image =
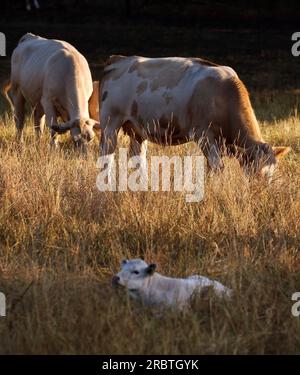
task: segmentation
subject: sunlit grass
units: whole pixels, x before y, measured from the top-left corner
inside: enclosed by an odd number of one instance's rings
[[[8,316],[0,319],[0,353],[119,353],[138,354],[267,353],[299,353],[299,320],[291,316],[291,294],[300,290],[299,254],[300,236],[300,171],[299,167],[300,137],[300,119],[293,105],[288,113],[285,95],[277,98],[276,117],[268,117],[273,98],[255,98],[255,108],[261,120],[262,131],[266,140],[275,145],[290,145],[293,151],[281,162],[275,181],[269,187],[256,180],[247,180],[235,160],[226,159],[225,172],[206,179],[205,196],[203,202],[188,204],[185,200],[185,194],[176,192],[100,193],[96,187],[98,145],[96,141],[85,158],[79,157],[66,137],[61,150],[52,150],[49,145],[49,135],[46,131],[41,141],[35,141],[32,123],[28,120],[24,145],[16,144],[14,127],[11,119],[0,125],[0,290],[6,294],[8,302]],[[110,277],[118,270],[121,258],[142,257],[158,264],[159,273],[175,276],[186,276],[197,273],[217,279],[234,290],[234,298],[230,303],[216,300],[199,301],[194,309],[185,315],[179,315],[169,312],[162,318],[112,292]],[[150,156],[160,153],[187,155],[198,151],[192,143],[180,147],[163,149],[152,144],[149,149]],[[21,299],[22,293],[33,280],[33,284]]]

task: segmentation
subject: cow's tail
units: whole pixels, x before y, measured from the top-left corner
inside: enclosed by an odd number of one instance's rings
[[[2,89],[2,94],[5,98],[9,104],[12,112],[12,114],[14,110],[14,106],[12,101],[9,95],[9,93],[11,86],[11,82],[12,81],[8,80],[3,84]]]

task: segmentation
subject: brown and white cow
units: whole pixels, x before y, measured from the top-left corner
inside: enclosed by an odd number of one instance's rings
[[[104,76],[100,85],[100,126],[102,134],[100,148],[102,156],[111,155],[115,152],[118,131],[122,128],[131,138],[131,155],[145,154],[147,140],[164,145],[175,145],[188,142],[192,140],[198,143],[208,161],[209,167],[214,170],[223,168],[222,158],[224,150],[229,151],[239,157],[240,163],[263,175],[271,176],[279,158],[289,151],[288,147],[272,147],[263,140],[246,88],[232,68],[215,64],[199,58],[182,58],[176,57],[158,58],[111,56],[104,70]]]
[[[52,138],[51,142],[55,143],[56,134],[70,130],[74,142],[78,145],[83,145],[94,137],[93,127],[99,127],[97,105],[98,99],[97,82],[93,83],[90,70],[86,59],[71,45],[64,41],[46,39],[29,33],[21,38],[12,55],[11,64],[11,80],[4,88],[4,92],[9,100],[12,99],[12,105],[19,139],[22,138],[24,124],[25,100],[34,108],[34,122],[37,136],[43,131],[45,116],[48,125],[52,128],[51,134]],[[57,119],[59,115],[65,123],[58,125]]]

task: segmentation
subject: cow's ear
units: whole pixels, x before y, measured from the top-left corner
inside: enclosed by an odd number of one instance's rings
[[[156,269],[156,264],[152,263],[146,268],[146,273],[149,275],[153,275]]]
[[[127,259],[123,259],[121,262],[121,266],[123,267],[127,262]]]
[[[291,148],[289,147],[282,146],[284,147],[274,147],[272,148],[275,156],[277,159],[281,158],[288,154],[291,150]]]

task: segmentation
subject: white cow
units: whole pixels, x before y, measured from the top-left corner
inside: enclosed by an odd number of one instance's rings
[[[94,137],[93,127],[98,127],[96,102],[98,91],[92,89],[97,87],[97,83],[93,83],[90,70],[86,59],[71,45],[64,41],[46,39],[29,33],[21,38],[12,55],[11,64],[11,80],[4,88],[4,92],[9,100],[8,91],[12,101],[19,141],[22,137],[24,124],[24,113],[25,101],[29,102],[34,109],[34,122],[37,136],[43,131],[45,116],[47,123],[51,128],[51,143],[56,144],[56,134],[65,132],[69,130],[76,145],[83,145]],[[57,121],[59,115],[65,123],[58,125]]]
[[[144,261],[140,259],[134,259],[132,260],[123,260],[121,264],[121,271],[113,277],[112,282],[114,286],[120,286],[125,287],[128,291],[130,296],[140,301],[146,306],[170,307],[181,310],[189,306],[192,299],[196,294],[200,294],[210,288],[220,297],[231,297],[232,291],[220,283],[202,276],[194,275],[187,278],[176,278],[166,277],[156,272],[156,264],[149,265]]]

